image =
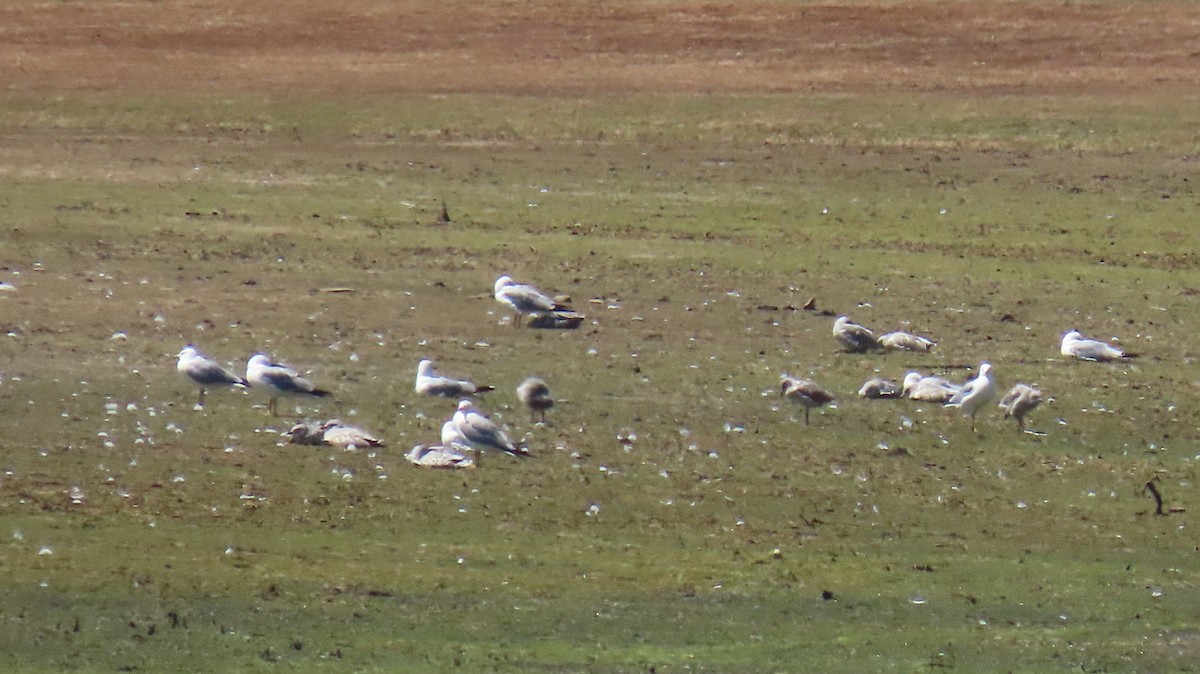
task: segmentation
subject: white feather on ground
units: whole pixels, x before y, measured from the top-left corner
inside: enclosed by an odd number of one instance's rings
[[[972,430],[975,431],[975,416],[980,409],[995,398],[995,386],[991,373],[991,365],[985,361],[980,366],[978,375],[959,390],[945,406],[959,408],[964,416],[971,417]]]

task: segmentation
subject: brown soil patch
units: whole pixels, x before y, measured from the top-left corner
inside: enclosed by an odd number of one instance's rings
[[[0,9],[0,80],[10,92],[257,92],[292,95],[347,96],[376,94],[457,92],[550,95],[588,95],[605,92],[814,92],[959,91],[969,93],[1151,93],[1192,95],[1200,89],[1200,14],[1194,2],[929,2],[813,4],[794,2],[546,2],[508,1],[431,3],[426,0],[297,0],[284,3],[249,3],[220,0],[181,2],[35,2],[19,0]]]

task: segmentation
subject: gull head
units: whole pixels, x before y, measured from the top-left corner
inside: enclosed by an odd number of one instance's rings
[[[905,376],[903,380],[901,392],[901,397],[906,397],[913,387],[921,380],[922,376],[919,372],[908,372]]]
[[[502,275],[496,279],[494,286],[494,293],[499,293],[502,289],[515,284],[515,283],[511,277],[507,275]]]
[[[418,376],[430,376],[433,370],[433,364],[431,360],[427,359],[423,359],[418,363],[417,370]]]
[[[180,350],[177,356],[180,359],[188,359],[196,357],[198,353],[197,349],[192,345],[188,344]]]

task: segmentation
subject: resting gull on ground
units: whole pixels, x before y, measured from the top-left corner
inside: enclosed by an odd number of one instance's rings
[[[250,385],[246,380],[225,368],[209,357],[200,353],[193,345],[188,344],[178,353],[177,370],[198,385],[199,393],[198,406],[203,406],[207,389],[211,387],[238,387],[245,388]]]
[[[879,338],[879,342],[885,349],[894,350],[917,351],[928,351],[933,349],[936,345],[936,343],[925,337],[901,331],[896,331],[885,334]]]
[[[876,399],[895,398],[900,397],[901,389],[896,382],[891,381],[880,378],[873,378],[866,381],[859,390],[858,394],[862,397],[870,399]]]
[[[424,358],[418,364],[415,385],[415,391],[422,394],[452,398],[459,398],[476,393],[486,392],[494,390],[493,386],[478,385],[468,380],[460,380],[438,374],[434,369],[433,361]]]
[[[248,361],[246,379],[252,388],[269,395],[268,411],[272,416],[276,415],[278,398],[283,396],[306,397],[328,397],[330,392],[316,387],[292,368],[282,364],[272,362],[267,356],[261,353],[256,353]]]
[[[834,336],[846,351],[852,353],[862,353],[883,348],[873,332],[865,327],[851,322],[848,317],[843,315],[837,318],[832,330]]]
[[[1104,342],[1083,337],[1079,331],[1071,330],[1063,334],[1060,346],[1060,351],[1062,355],[1088,361],[1104,362],[1135,357]]]
[[[418,444],[406,454],[406,458],[415,465],[423,467],[453,469],[470,468],[475,466],[475,462],[452,448],[440,445],[424,445]]]
[[[936,376],[924,376],[917,372],[908,372],[904,378],[900,397],[906,397],[915,401],[944,403],[948,402],[962,387],[947,380]]]

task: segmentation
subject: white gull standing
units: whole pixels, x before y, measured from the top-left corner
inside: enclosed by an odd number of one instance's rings
[[[995,385],[991,375],[991,365],[984,361],[980,366],[978,375],[968,383],[946,403],[946,407],[958,407],[965,416],[970,416],[973,433],[976,429],[975,416],[979,409],[993,400],[995,396]]]
[[[1073,357],[1082,360],[1098,362],[1104,362],[1135,357],[1133,354],[1129,354],[1104,342],[1083,337],[1079,331],[1071,330],[1063,334],[1060,346],[1060,353],[1065,356]]]
[[[456,411],[452,418],[455,428],[462,437],[466,445],[475,450],[477,466],[481,466],[481,454],[483,450],[497,450],[519,458],[531,456],[526,448],[516,446],[496,423],[475,409],[471,401],[463,398],[459,403]]]
[[[256,353],[248,361],[246,378],[252,388],[264,392],[269,396],[268,411],[274,417],[277,413],[277,399],[282,396],[299,397],[326,397],[330,395],[329,391],[318,388],[292,368],[282,364],[272,362],[267,356],[261,353]]]
[[[845,351],[852,353],[862,353],[883,348],[879,341],[871,330],[863,326],[851,322],[848,317],[843,315],[838,317],[835,321],[832,332]]]
[[[246,380],[225,368],[209,357],[200,353],[193,345],[188,344],[178,353],[177,370],[199,386],[199,392],[198,407],[203,406],[207,389],[213,387],[235,387],[245,388],[250,385]]]
[[[561,304],[531,285],[517,283],[509,275],[502,275],[495,280],[494,287],[494,298],[499,302],[511,308],[514,312],[514,327],[519,327],[523,316],[527,314],[533,315],[559,311],[570,310],[567,306]]]
[[[494,390],[493,386],[478,385],[469,380],[456,379],[438,374],[434,369],[433,361],[424,358],[418,364],[415,385],[415,391],[422,394],[452,398],[459,398],[476,393],[486,392]]]

